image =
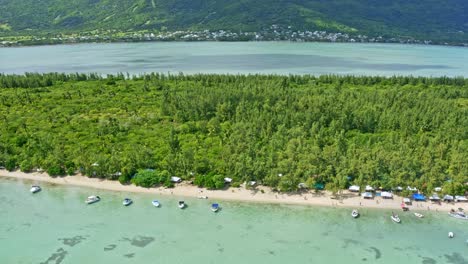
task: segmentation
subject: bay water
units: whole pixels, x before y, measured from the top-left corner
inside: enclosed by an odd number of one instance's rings
[[[468,48],[458,47],[387,44],[338,43],[261,42],[260,42],[147,42],[141,43],[84,44],[9,48],[0,48],[0,73],[15,74],[22,74],[26,72],[89,72],[104,74],[114,74],[120,72],[134,74],[154,72],[177,74],[181,72],[188,74],[198,73],[261,74],[312,74],[371,75],[390,76],[394,75],[433,76],[468,76]]]

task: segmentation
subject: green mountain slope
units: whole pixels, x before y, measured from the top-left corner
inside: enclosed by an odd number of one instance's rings
[[[335,32],[403,37],[407,36],[440,40],[456,40],[467,41],[468,33],[468,2],[464,0],[427,0],[423,1],[409,0],[132,0],[17,0],[0,0],[0,33],[5,34],[12,34],[20,32],[65,32],[101,29],[138,30],[146,29],[165,30],[209,29],[214,30],[223,29],[232,30],[255,31],[273,25],[290,26],[294,29],[323,30]]]

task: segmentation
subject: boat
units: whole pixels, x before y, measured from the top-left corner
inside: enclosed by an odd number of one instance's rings
[[[397,214],[395,214],[392,212],[391,218],[394,222],[399,223],[401,223],[401,220]]]
[[[208,197],[206,196],[198,196],[198,199],[208,199]]]
[[[419,218],[423,218],[425,216],[419,213],[416,213],[415,211],[414,215]]]
[[[359,217],[359,213],[358,210],[352,210],[351,216],[354,218],[358,218]]]
[[[159,201],[155,200],[152,201],[153,206],[158,207],[160,207],[160,205]]]
[[[125,198],[122,203],[124,206],[128,206],[132,204],[134,202],[129,198]]]
[[[449,213],[450,216],[455,218],[464,220],[468,220],[468,217],[462,210],[456,211],[452,209]]]
[[[453,238],[454,237],[454,233],[453,232],[449,232],[448,235],[449,238]]]
[[[86,200],[85,202],[88,204],[92,204],[100,201],[100,197],[98,196],[89,196]]]
[[[180,201],[178,202],[178,206],[180,209],[184,209],[186,206],[185,202],[184,201]]]
[[[214,212],[218,212],[220,208],[219,205],[220,204],[214,203],[211,205],[211,210]]]
[[[31,193],[36,193],[41,191],[41,187],[36,185],[33,185],[30,190]]]

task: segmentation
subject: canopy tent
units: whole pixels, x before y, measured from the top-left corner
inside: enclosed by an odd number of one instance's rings
[[[415,193],[416,194],[412,194],[414,195],[412,196],[415,201],[425,201],[426,199],[426,198],[423,194]]]
[[[365,199],[369,199],[373,198],[373,194],[370,192],[365,192],[360,195]]]
[[[365,188],[366,191],[374,191],[374,188],[369,185],[368,184]]]
[[[352,192],[359,192],[360,191],[360,187],[355,185],[353,185],[349,187],[348,190]]]
[[[439,201],[440,199],[440,198],[437,194],[433,194],[433,195],[429,197],[429,200],[434,201]]]
[[[393,198],[393,194],[389,192],[382,192],[381,195],[382,198]]]
[[[443,198],[444,201],[453,201],[454,199],[454,197],[450,195],[445,195]]]

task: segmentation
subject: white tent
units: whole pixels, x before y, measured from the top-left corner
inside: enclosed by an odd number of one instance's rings
[[[467,202],[468,200],[465,196],[455,196],[455,201],[458,202]]]
[[[359,192],[360,191],[360,187],[355,185],[353,185],[349,187],[348,190],[352,192]]]
[[[182,181],[180,177],[172,176],[171,178],[171,182],[178,183],[180,183]]]
[[[382,192],[381,195],[382,198],[393,198],[393,194],[389,192]]]
[[[436,192],[439,192],[443,189],[441,187],[437,187],[433,190]]]
[[[365,199],[368,198],[370,198],[368,199],[373,198],[373,194],[370,192],[365,192],[360,195]]]
[[[408,198],[404,198],[403,201],[405,204],[411,204],[411,200]]]
[[[369,185],[368,184],[365,188],[366,192],[369,191],[374,191],[374,188]]]
[[[232,182],[232,178],[225,177],[224,179],[225,183],[231,183]]]

